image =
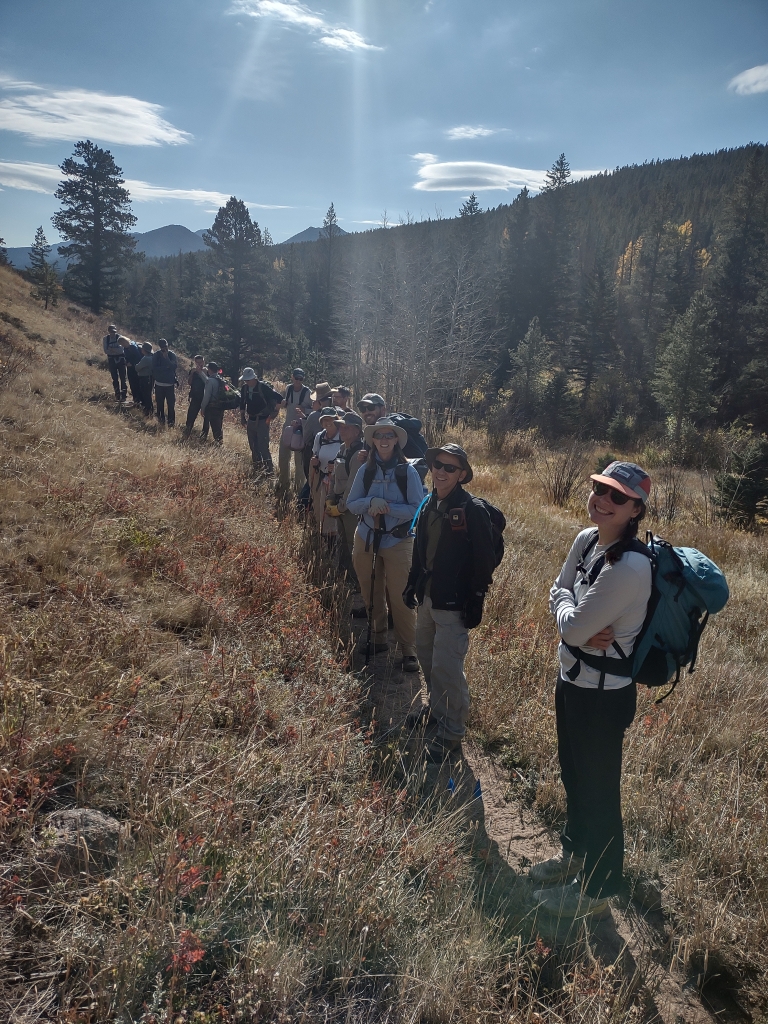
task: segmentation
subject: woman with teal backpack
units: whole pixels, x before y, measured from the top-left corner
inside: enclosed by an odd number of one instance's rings
[[[623,870],[624,845],[620,790],[623,737],[636,712],[636,685],[631,676],[611,674],[611,662],[623,669],[624,656],[642,630],[652,587],[652,560],[638,549],[638,525],[644,517],[651,484],[648,474],[634,463],[614,462],[593,477],[587,512],[595,528],[580,531],[550,592],[550,609],[555,617],[560,638],[559,653],[560,668],[555,695],[559,762],[567,800],[567,820],[561,835],[562,853],[530,868],[530,877],[541,888],[534,894],[541,910],[564,919],[608,913],[608,898],[619,892]],[[578,657],[582,649],[593,666]]]

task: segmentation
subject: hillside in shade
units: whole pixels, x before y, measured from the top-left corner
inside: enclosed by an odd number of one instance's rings
[[[204,250],[206,247],[201,237],[202,232],[196,233],[181,225],[171,224],[143,233],[133,233],[137,241],[136,252],[144,252],[146,258],[158,258]],[[29,265],[30,246],[7,248],[8,258],[16,269],[26,269]],[[59,270],[65,270],[65,262],[59,254],[59,247],[55,245],[50,257],[51,261],[59,261]]]
[[[313,227],[311,226],[301,232],[287,239],[283,244],[287,244],[316,241],[323,237],[323,228]],[[334,229],[334,235],[344,236],[350,233],[336,225]]]

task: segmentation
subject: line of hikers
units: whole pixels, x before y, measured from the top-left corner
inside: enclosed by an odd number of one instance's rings
[[[460,755],[471,700],[464,668],[471,630],[482,624],[486,596],[504,552],[505,518],[499,509],[466,488],[475,475],[466,450],[454,443],[429,448],[416,418],[388,411],[383,396],[368,392],[350,409],[350,389],[323,382],[310,391],[302,368],[296,368],[283,394],[245,367],[236,403],[247,430],[255,469],[265,478],[273,474],[268,425],[282,407],[286,416],[279,443],[277,492],[284,497],[291,491],[291,464],[297,503],[357,592],[351,613],[368,617],[359,647],[366,659],[389,650],[389,615],[406,672],[423,671],[429,701],[409,722],[424,729],[425,758],[437,764]],[[558,752],[567,810],[559,855],[531,866],[537,904],[544,912],[563,918],[602,916],[622,883],[624,850],[621,791],[623,737],[635,717],[637,685],[663,686],[686,665],[692,671],[701,634],[709,615],[721,610],[728,598],[728,586],[720,570],[698,550],[674,547],[654,537],[647,545],[636,539],[652,488],[648,474],[634,463],[615,461],[593,476],[586,512],[593,526],[578,533],[549,595],[560,638],[555,703]],[[202,411],[220,444],[227,387],[216,364],[197,356],[189,375],[190,402],[186,433]],[[173,423],[173,379],[165,367],[176,360],[162,341],[158,352],[145,352],[134,365],[138,379],[149,358],[160,420],[167,405],[169,423]],[[133,344],[111,330],[104,343],[118,398],[125,393],[117,345],[124,351]]]

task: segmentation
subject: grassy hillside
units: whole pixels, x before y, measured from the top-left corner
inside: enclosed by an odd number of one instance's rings
[[[44,313],[17,275],[0,268],[0,752],[0,1019],[21,1022],[285,1020],[506,1021],[704,1020],[714,996],[721,1020],[765,1011],[768,878],[765,771],[768,754],[765,611],[768,541],[713,525],[700,478],[660,472],[650,527],[703,548],[726,570],[734,597],[706,632],[699,667],[659,709],[644,691],[628,742],[625,781],[629,885],[615,912],[661,903],[637,928],[650,962],[704,994],[697,1014],[654,1002],[653,972],[606,958],[585,929],[564,943],[526,912],[527,884],[496,869],[506,851],[469,844],[465,817],[452,801],[430,799],[422,774],[408,775],[397,741],[383,745],[363,714],[364,694],[346,668],[333,617],[297,561],[300,536],[248,479],[245,440],[234,424],[226,424],[224,452],[192,445],[115,406],[99,346],[104,324],[72,306]],[[508,517],[507,547],[482,628],[473,633],[469,662],[473,737],[507,768],[509,806],[530,804],[552,825],[563,811],[554,753],[554,634],[546,608],[547,588],[584,516],[582,490],[565,509],[547,505],[531,465],[528,437],[514,437],[515,449],[490,453],[468,432],[477,467],[474,489],[501,505]],[[72,826],[73,808],[104,814]]]
[[[169,1020],[179,1010],[183,1020],[328,1019],[328,1015],[425,1014],[436,1020],[468,1015],[470,1006],[501,1007],[505,994],[484,984],[506,968],[494,930],[474,909],[469,860],[459,844],[456,820],[424,814],[406,792],[389,789],[373,762],[370,737],[356,720],[359,694],[354,679],[342,670],[329,621],[294,559],[295,535],[281,526],[243,475],[245,441],[230,427],[224,454],[193,450],[114,408],[107,371],[99,367],[101,323],[74,308],[46,315],[27,298],[28,287],[10,272],[0,271],[5,356],[14,345],[28,352],[26,369],[0,393],[2,524],[0,571],[2,697],[0,1018],[17,1021]],[[120,823],[115,845],[61,854],[56,811],[74,807],[97,809]]]

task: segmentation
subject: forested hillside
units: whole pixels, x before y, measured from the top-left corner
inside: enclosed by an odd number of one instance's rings
[[[676,442],[695,427],[732,424],[768,430],[768,414],[762,399],[768,379],[768,176],[765,146],[753,144],[739,149],[627,167],[573,183],[565,156],[556,161],[540,196],[523,191],[513,202],[484,212],[473,195],[458,215],[341,237],[332,205],[320,241],[298,245],[273,245],[237,199],[222,208],[208,237],[209,251],[141,264],[132,269],[120,312],[134,330],[152,339],[164,335],[181,349],[218,354],[232,373],[248,362],[270,371],[301,361],[313,377],[346,380],[358,393],[375,388],[391,403],[435,423],[455,415],[481,415],[502,429],[537,425],[550,438],[581,432],[627,444],[667,428]]]

